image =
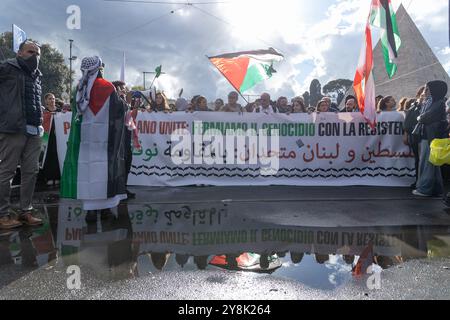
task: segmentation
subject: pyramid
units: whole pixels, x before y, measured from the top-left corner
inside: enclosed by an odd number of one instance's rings
[[[428,44],[412,19],[402,4],[397,11],[397,18],[399,30],[402,41],[402,45],[398,53],[398,59],[397,63],[398,69],[394,77],[390,80],[387,74],[380,40],[376,46],[373,53],[374,61],[373,73],[376,87],[376,95],[392,96],[397,100],[397,104],[402,97],[407,97],[414,98],[419,88],[428,82],[434,80],[444,80],[450,86],[450,77]],[[354,91],[352,87],[345,95],[354,95]],[[345,101],[339,106],[343,108]]]

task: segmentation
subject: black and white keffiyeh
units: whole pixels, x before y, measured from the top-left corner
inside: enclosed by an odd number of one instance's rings
[[[81,65],[82,77],[79,82],[77,89],[77,95],[76,99],[77,105],[77,110],[79,114],[83,114],[87,109],[89,105],[90,95],[93,85],[98,74],[99,70],[102,66],[102,61],[100,57],[96,56],[92,57],[87,57],[83,59]]]

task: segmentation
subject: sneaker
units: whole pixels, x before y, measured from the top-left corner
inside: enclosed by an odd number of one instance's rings
[[[413,195],[421,197],[430,197],[432,196],[428,195],[422,193],[417,190],[414,190],[412,193]]]
[[[26,211],[22,213],[19,217],[19,221],[26,225],[31,226],[38,226],[43,224],[43,223],[42,219],[37,218],[32,215],[33,212],[36,212],[33,210],[29,210],[31,211]]]
[[[7,230],[17,228],[22,226],[22,223],[12,218],[8,215],[7,215],[0,218],[0,230]]]

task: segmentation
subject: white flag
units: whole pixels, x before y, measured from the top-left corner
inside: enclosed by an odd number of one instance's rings
[[[13,24],[13,49],[16,54],[19,50],[19,48],[20,44],[27,40],[27,36],[25,32],[20,28],[17,26]]]
[[[120,75],[120,81],[125,82],[125,65],[126,61],[125,52],[123,52],[123,58],[121,70]]]

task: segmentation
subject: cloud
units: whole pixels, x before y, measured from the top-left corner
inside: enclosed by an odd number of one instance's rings
[[[158,86],[172,96],[176,96],[180,89],[184,87],[185,97],[203,93],[210,101],[218,97],[225,97],[232,88],[224,78],[211,65],[204,55],[214,55],[227,52],[265,48],[272,46],[285,54],[285,61],[275,66],[278,72],[274,77],[251,90],[248,94],[258,94],[264,91],[270,92],[274,98],[281,95],[290,97],[301,94],[308,89],[312,79],[318,78],[323,86],[330,80],[338,78],[353,78],[363,36],[363,29],[368,13],[367,0],[328,0],[312,2],[308,0],[287,0],[275,2],[271,0],[244,0],[216,5],[206,5],[197,7],[171,4],[165,5],[155,5],[82,0],[41,1],[23,0],[2,0],[0,6],[0,30],[9,30],[12,23],[20,25],[33,38],[53,45],[68,57],[68,39],[74,39],[74,55],[79,56],[73,67],[78,70],[82,56],[101,55],[106,64],[106,76],[112,80],[118,78],[123,51],[127,56],[127,80],[133,85],[142,85],[142,71],[153,71],[160,63],[167,74],[158,80]],[[446,1],[434,1],[432,6],[424,1],[405,0],[404,5],[409,8],[410,13],[446,68],[450,70],[450,55],[448,49]],[[79,5],[82,11],[82,30],[68,30],[66,26],[66,8],[72,4]],[[393,0],[394,7],[398,7],[400,0]]]

